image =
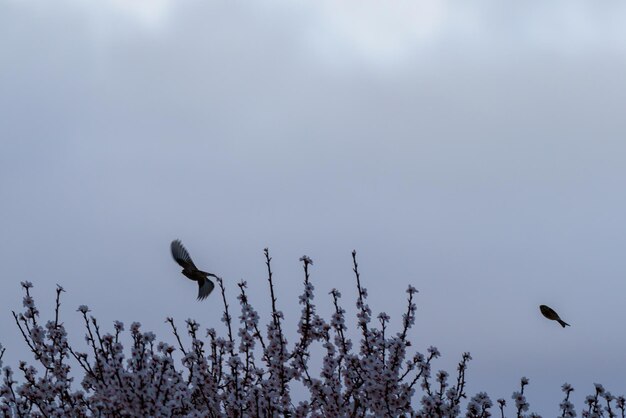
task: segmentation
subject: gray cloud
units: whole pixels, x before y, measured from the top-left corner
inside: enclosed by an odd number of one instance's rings
[[[273,252],[284,311],[296,316],[300,274],[298,257],[305,253],[315,260],[314,278],[322,310],[329,308],[325,292],[338,286],[349,301],[353,291],[349,252],[357,248],[374,310],[387,310],[397,321],[402,311],[397,302],[409,282],[419,288],[419,318],[415,333],[418,349],[437,344],[444,353],[443,367],[451,368],[462,351],[471,351],[475,359],[469,373],[471,391],[488,390],[493,397],[509,397],[522,374],[531,378],[529,398],[544,413],[555,412],[561,383],[574,383],[578,401],[596,380],[618,393],[623,374],[621,324],[622,256],[626,233],[622,220],[626,207],[620,183],[626,173],[623,116],[625,61],[615,22],[622,6],[560,3],[549,7],[536,2],[505,10],[493,1],[476,10],[450,4],[432,14],[439,19],[428,31],[411,31],[406,20],[395,34],[364,11],[354,31],[346,10],[276,2],[254,6],[191,3],[166,7],[146,20],[126,10],[68,2],[58,4],[7,2],[0,6],[0,132],[1,255],[3,321],[0,330],[10,360],[25,357],[9,312],[20,307],[19,280],[33,280],[37,297],[49,308],[55,282],[66,286],[67,322],[79,326],[73,307],[87,303],[103,321],[137,319],[166,338],[163,317],[196,318],[206,326],[220,326],[221,311],[216,299],[192,305],[195,289],[181,278],[167,251],[170,239],[181,238],[198,264],[220,273],[231,283],[244,277],[259,296],[266,293],[261,249],[268,245]],[[564,331],[543,320],[537,308],[542,302],[554,306],[573,327]],[[399,45],[371,44],[368,29]]]

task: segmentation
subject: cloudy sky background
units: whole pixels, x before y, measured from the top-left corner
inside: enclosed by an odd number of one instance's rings
[[[349,253],[356,248],[373,311],[387,311],[398,326],[408,283],[419,289],[418,319],[412,335],[418,350],[437,345],[444,357],[437,365],[452,372],[463,351],[472,352],[468,392],[487,391],[492,397],[509,399],[523,375],[531,379],[527,394],[533,411],[555,416],[564,381],[573,384],[578,405],[599,381],[616,395],[626,393],[625,347],[626,237],[626,152],[624,106],[626,98],[626,6],[618,2],[534,1],[512,4],[494,1],[468,2],[424,0],[385,2],[362,0],[219,2],[151,0],[92,2],[64,0],[55,2],[3,0],[0,6],[0,340],[7,348],[5,359],[10,365],[30,357],[9,312],[21,309],[20,281],[31,280],[42,312],[51,313],[55,284],[65,286],[63,314],[75,343],[83,344],[77,305],[87,304],[102,323],[138,321],[167,341],[172,339],[163,322],[166,316],[198,319],[204,327],[220,327],[221,307],[217,294],[198,304],[194,284],[183,278],[168,252],[171,239],[181,238],[199,267],[224,276],[234,305],[235,281],[247,279],[259,311],[267,313],[268,301],[262,249],[271,248],[280,305],[294,329],[302,274],[298,258],[305,253],[314,260],[313,277],[321,312],[330,312],[328,291],[335,286],[344,294],[344,303],[353,313],[355,290]],[[564,329],[540,316],[539,303],[553,306],[572,327]]]

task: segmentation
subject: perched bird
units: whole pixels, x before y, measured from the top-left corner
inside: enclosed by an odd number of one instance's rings
[[[562,327],[570,326],[568,323],[564,322],[554,310],[549,307],[545,305],[540,305],[540,310],[544,317],[548,318],[548,319],[557,321]]]
[[[193,262],[187,251],[182,244],[180,240],[174,240],[171,244],[171,250],[173,258],[179,265],[183,267],[182,274],[190,279],[198,282],[199,287],[198,300],[203,300],[211,293],[214,288],[214,282],[207,278],[209,277],[219,278],[214,274],[202,271],[197,268]]]

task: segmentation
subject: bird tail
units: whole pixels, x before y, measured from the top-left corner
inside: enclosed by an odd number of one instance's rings
[[[560,319],[556,320],[558,321],[560,325],[564,328],[567,326],[571,326],[569,324],[564,321]]]

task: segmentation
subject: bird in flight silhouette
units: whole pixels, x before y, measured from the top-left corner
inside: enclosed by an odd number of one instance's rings
[[[219,278],[214,274],[202,271],[196,267],[184,246],[182,244],[180,240],[174,240],[171,244],[171,250],[174,260],[183,268],[182,273],[185,276],[190,279],[198,282],[199,287],[198,300],[203,300],[211,293],[214,288],[214,282],[207,277]]]
[[[557,321],[562,327],[570,326],[569,324],[562,320],[559,316],[554,310],[549,307],[545,305],[540,305],[540,310],[544,317],[548,318],[548,319]]]

